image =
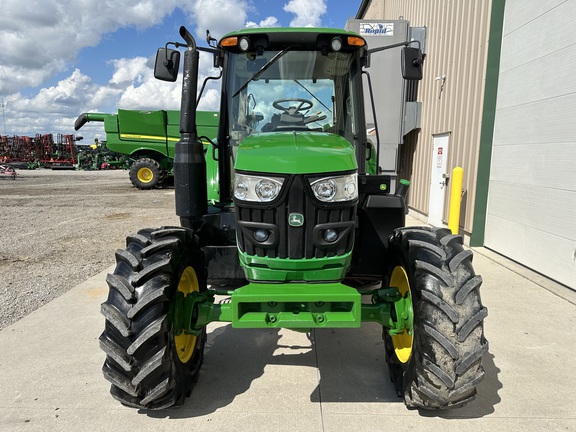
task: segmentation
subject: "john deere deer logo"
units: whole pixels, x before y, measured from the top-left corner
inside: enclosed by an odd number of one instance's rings
[[[289,216],[289,225],[293,227],[298,227],[303,226],[304,222],[304,217],[302,214],[296,213],[290,213]]]

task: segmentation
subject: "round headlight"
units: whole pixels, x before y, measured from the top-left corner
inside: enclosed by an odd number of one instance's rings
[[[323,232],[323,239],[327,242],[331,243],[335,242],[338,238],[338,233],[336,230],[332,229],[328,229]]]
[[[331,201],[335,196],[337,192],[337,187],[335,181],[331,179],[325,179],[316,182],[312,185],[313,191],[317,199],[324,202]]]
[[[239,48],[243,51],[247,51],[250,47],[250,41],[246,38],[241,38],[239,41]]]
[[[353,199],[357,197],[358,196],[357,191],[357,186],[355,180],[351,180],[346,183],[344,189],[347,199]]]
[[[279,192],[280,186],[275,182],[269,179],[263,179],[258,181],[255,187],[256,194],[260,200],[265,202],[274,200],[277,196]]]
[[[237,199],[243,200],[246,198],[248,191],[248,186],[245,182],[241,181],[236,184],[235,188],[234,195]]]
[[[261,242],[261,243],[266,241],[269,237],[269,232],[266,230],[262,229],[258,229],[253,232],[253,236],[256,241]]]
[[[340,38],[339,38],[336,37],[331,40],[331,47],[333,51],[340,51],[342,47],[342,42]]]

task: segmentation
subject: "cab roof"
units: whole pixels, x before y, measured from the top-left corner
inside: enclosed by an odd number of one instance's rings
[[[226,34],[219,42],[219,46],[222,46],[222,41],[229,38],[234,37],[240,38],[245,37],[250,38],[251,42],[254,47],[261,47],[266,50],[282,49],[287,46],[313,49],[329,44],[334,37],[339,37],[343,39],[350,37],[363,39],[365,48],[366,44],[364,39],[356,33],[336,28],[293,27],[276,27],[272,28],[260,28],[244,29]],[[356,45],[355,49],[362,48]]]

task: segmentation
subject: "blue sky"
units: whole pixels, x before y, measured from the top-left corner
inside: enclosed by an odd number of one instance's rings
[[[109,3],[98,0],[41,0],[35,1],[4,0],[0,17],[0,95],[4,104],[0,126],[0,135],[71,134],[76,117],[83,112],[115,112],[119,109],[179,109],[180,89],[177,84],[161,83],[152,77],[153,59],[157,49],[168,41],[177,41],[179,25],[186,25],[197,38],[199,44],[204,45],[205,30],[210,29],[213,36],[219,38],[229,31],[252,26],[316,26],[344,28],[346,20],[356,15],[361,1],[324,0],[118,0]],[[90,144],[96,138],[105,139],[101,123],[87,124],[78,134],[84,136],[83,144]],[[213,86],[207,90],[199,109],[218,109],[219,89]],[[211,73],[210,60],[201,62],[201,78]]]

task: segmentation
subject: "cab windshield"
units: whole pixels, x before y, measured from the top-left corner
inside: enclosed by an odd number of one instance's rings
[[[353,142],[353,138],[356,133],[356,110],[359,105],[355,91],[354,80],[356,72],[355,53],[333,52],[326,54],[316,51],[300,51],[287,48],[282,51],[266,51],[260,57],[252,53],[229,54],[227,88],[228,127],[231,144],[237,146],[249,135],[273,132],[295,131],[306,132],[325,132],[338,134]]]

